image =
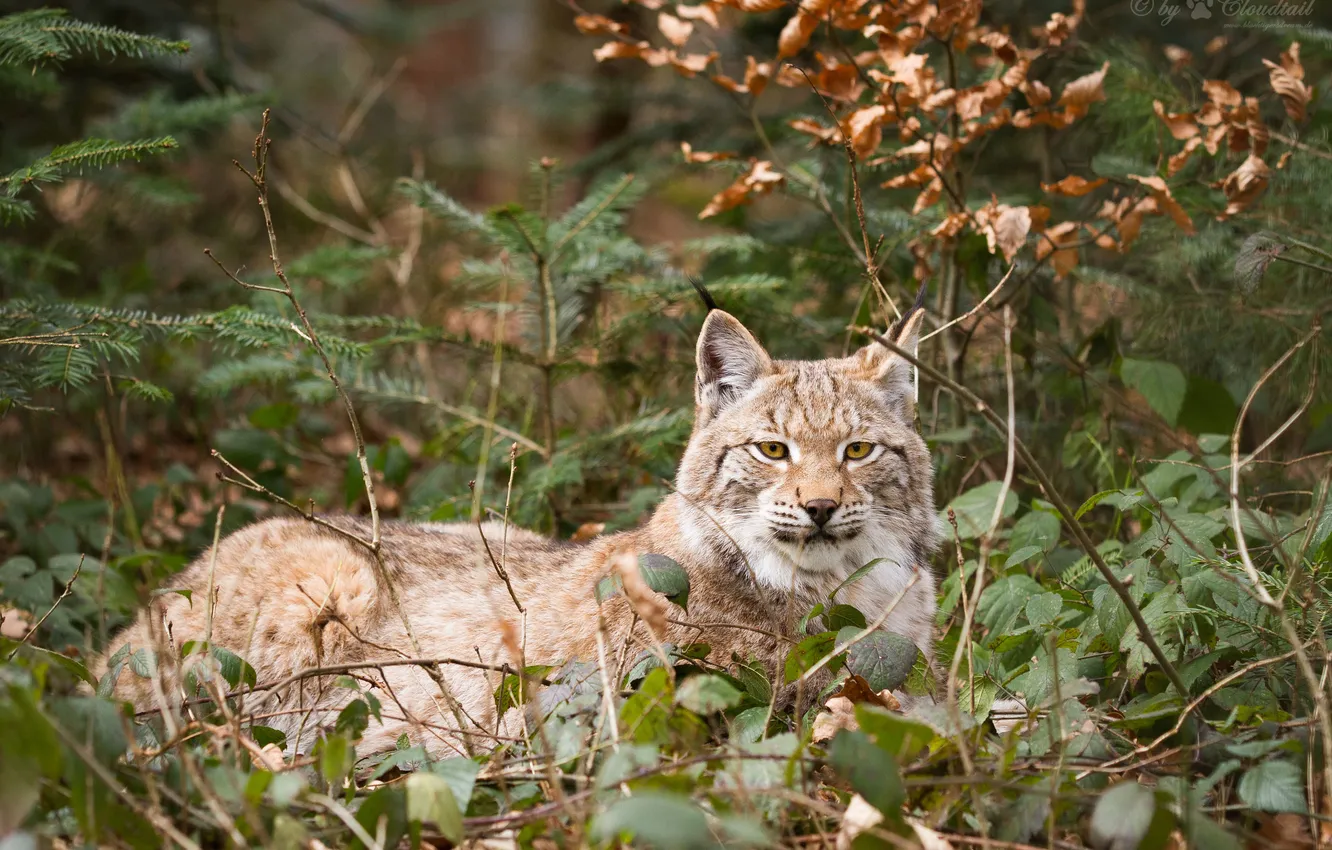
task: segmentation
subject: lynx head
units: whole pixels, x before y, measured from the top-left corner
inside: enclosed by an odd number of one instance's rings
[[[926,446],[914,427],[913,371],[909,362],[876,341],[849,357],[812,361],[774,361],[738,319],[715,309],[706,319],[697,344],[696,423],[679,471],[679,487],[695,508],[687,513],[686,528],[699,542],[723,550],[738,546],[760,582],[774,588],[826,593],[851,572],[874,558],[884,558],[909,570],[924,561],[935,540],[932,469]],[[895,344],[907,351],[914,351],[923,313],[916,308],[891,332]]]

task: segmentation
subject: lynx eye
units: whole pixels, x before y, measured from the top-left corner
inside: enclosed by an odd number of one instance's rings
[[[766,441],[755,444],[759,451],[763,456],[770,459],[779,460],[785,459],[789,457],[789,450],[786,444],[774,441]]]
[[[844,453],[847,460],[859,460],[868,457],[874,448],[874,444],[866,441],[855,441],[846,446]]]

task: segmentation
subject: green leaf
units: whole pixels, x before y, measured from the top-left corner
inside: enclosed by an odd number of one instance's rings
[[[62,762],[60,742],[32,693],[16,685],[10,685],[7,696],[0,690],[0,762],[4,767],[0,771],[0,835],[18,828],[40,796],[43,778],[54,779],[59,776]]]
[[[647,553],[639,556],[638,563],[640,571],[645,581],[651,589],[666,596],[669,600],[687,611],[690,587],[688,574],[680,564],[661,554]],[[595,588],[597,602],[603,602],[622,590],[622,584],[618,576],[601,577]]]
[[[895,760],[901,761],[913,759],[936,737],[935,729],[925,724],[869,703],[860,703],[855,706],[855,714],[862,731],[870,736],[878,747]]]
[[[867,626],[866,618],[858,609],[853,606],[842,604],[833,606],[826,614],[827,630],[836,631],[849,627],[854,627],[863,631]]]
[[[395,785],[389,785],[380,788],[367,797],[356,812],[356,820],[371,837],[379,834],[381,821],[383,825],[383,847],[397,847],[408,827],[406,794],[403,789]],[[359,840],[353,839],[350,843],[353,848],[363,847]],[[419,824],[414,826],[419,830]]]
[[[182,660],[196,653],[206,652],[218,662],[220,674],[233,690],[243,684],[253,687],[257,684],[257,674],[253,667],[239,656],[229,650],[199,641],[187,641],[182,644],[180,652]]]
[[[1120,368],[1120,375],[1125,385],[1139,392],[1153,409],[1171,426],[1176,424],[1187,390],[1187,378],[1176,365],[1166,362],[1123,358]]]
[[[1029,545],[1013,551],[1007,558],[1004,564],[1005,569],[1021,564],[1043,553],[1043,549],[1038,546],[1031,546]]]
[[[155,675],[157,668],[156,655],[151,649],[141,648],[132,653],[129,658],[130,669],[141,678],[150,679]]]
[[[1044,592],[1044,588],[1031,577],[1021,573],[1004,576],[983,591],[978,607],[978,618],[981,624],[990,629],[989,641],[1003,636],[1010,631],[1024,611],[1027,600],[1036,594]]]
[[[0,638],[0,659],[6,658],[12,653],[36,663],[49,664],[64,670],[88,684],[96,686],[97,682],[83,664],[76,660],[62,654],[26,643],[21,643],[5,638]]]
[[[169,594],[176,594],[185,598],[192,603],[192,590],[188,588],[160,588],[151,592],[150,596],[157,597]]]
[[[785,664],[785,680],[788,684],[795,681],[804,673],[833,650],[836,635],[832,632],[823,632],[805,638],[789,651]]]
[[[836,772],[847,780],[853,789],[884,815],[894,818],[898,816],[900,807],[907,797],[897,764],[864,733],[843,729],[836,734],[829,748],[829,759]]]
[[[736,706],[743,700],[743,694],[723,677],[712,674],[703,674],[689,677],[680,684],[676,696],[676,703],[700,715],[714,714]]]
[[[1047,510],[1033,509],[1016,521],[1009,537],[1009,545],[1012,549],[1019,550],[1029,547],[1034,547],[1043,552],[1049,552],[1058,544],[1061,528],[1059,517]]]
[[[692,850],[715,847],[717,843],[701,810],[686,798],[654,792],[643,792],[632,797],[619,799],[594,821],[592,831],[593,838],[600,843],[626,840],[664,850]]]
[[[1094,850],[1155,850],[1164,846],[1169,835],[1173,819],[1165,808],[1158,806],[1153,792],[1134,781],[1125,781],[1112,786],[1101,795],[1093,812],[1089,838]]]
[[[351,743],[344,734],[327,735],[319,741],[316,749],[320,773],[329,784],[335,788],[339,787],[354,765],[355,756]]]
[[[304,850],[309,844],[309,835],[303,823],[299,820],[285,813],[278,813],[274,819],[272,831],[272,839],[269,845],[270,850]]]
[[[1238,788],[1240,798],[1255,810],[1269,812],[1281,812],[1306,813],[1307,809],[1301,768],[1292,762],[1284,760],[1268,760],[1249,769],[1241,777]]]
[[[286,741],[286,734],[279,730],[266,726],[258,725],[250,726],[248,730],[252,739],[262,747],[272,744],[281,747],[285,747]]]
[[[759,706],[746,709],[733,716],[730,721],[730,740],[739,743],[752,743],[761,739],[766,731],[769,712],[769,706]]]
[[[855,570],[832,591],[830,595],[830,600],[835,600],[836,594],[851,584],[859,581],[869,574],[877,565],[887,560],[884,558],[875,558]]]
[[[948,508],[953,511],[957,522],[958,536],[964,540],[978,538],[989,530],[1003,485],[1002,481],[991,481],[969,490],[955,498],[940,514],[941,519],[946,522]],[[1017,510],[1019,502],[1017,495],[1010,488],[1005,495],[1000,519],[1012,516]]]
[[[414,826],[420,824],[431,824],[446,838],[455,845],[459,844],[463,836],[463,826],[462,813],[449,784],[443,777],[430,773],[417,772],[411,775],[406,782],[406,801],[408,821]]]
[[[1030,598],[1026,604],[1025,611],[1028,620],[1033,626],[1040,627],[1048,626],[1054,623],[1062,609],[1063,599],[1058,593],[1048,592]]]
[[[430,772],[444,778],[449,784],[460,811],[465,812],[471,800],[476,778],[481,766],[476,761],[463,757],[455,757],[436,762],[429,766]]]
[[[855,644],[848,650],[847,667],[851,672],[864,678],[876,693],[884,689],[897,690],[907,679],[920,651],[907,637],[880,629],[873,632]],[[837,644],[841,646],[865,630],[853,626],[841,629],[837,635]]]

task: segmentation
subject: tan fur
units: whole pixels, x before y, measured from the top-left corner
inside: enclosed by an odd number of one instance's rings
[[[904,361],[876,343],[849,358],[809,362],[773,361],[735,318],[714,310],[699,336],[695,428],[679,468],[677,487],[642,528],[575,545],[492,522],[484,526],[384,523],[382,562],[402,608],[395,607],[373,555],[348,537],[299,518],[266,520],[224,538],[214,556],[207,551],[171,584],[193,590],[192,601],[173,593],[158,597],[110,646],[156,647],[161,658],[175,658],[183,642],[207,637],[209,572],[216,574],[211,642],[244,656],[268,685],[312,667],[416,656],[402,624],[408,618],[422,657],[510,664],[554,664],[573,659],[596,660],[599,615],[607,623],[610,652],[622,646],[632,619],[622,596],[598,606],[593,589],[619,552],[660,553],[679,561],[692,579],[688,614],[672,606],[664,641],[709,644],[718,664],[752,657],[779,671],[795,632],[794,621],[865,562],[884,559],[870,574],[838,595],[875,620],[915,577],[916,582],[884,623],[932,655],[935,584],[926,562],[936,539],[930,458],[912,423],[911,371]],[[364,668],[355,674],[383,703],[384,724],[372,723],[362,750],[388,748],[404,732],[436,754],[461,750],[463,739],[482,749],[515,732],[512,722],[498,723],[493,698],[501,674],[446,664],[437,668],[458,706],[451,706],[427,671],[411,666]],[[353,694],[326,676],[308,678],[279,692],[247,696],[246,707],[304,751]],[[124,670],[116,693],[145,709],[156,705],[149,681]],[[834,539],[807,539],[817,528],[803,505],[817,498],[839,503],[825,529]],[[525,615],[520,614],[482,544],[483,533],[497,559],[501,554]],[[791,458],[774,462],[759,455],[752,444],[767,440],[790,445]],[[851,439],[879,445],[866,461],[845,461],[841,453]],[[338,527],[368,539],[367,520],[333,516]],[[920,313],[898,335],[899,346],[914,346]],[[179,693],[178,671],[164,669],[167,690]],[[648,639],[641,623],[633,631],[640,644]]]

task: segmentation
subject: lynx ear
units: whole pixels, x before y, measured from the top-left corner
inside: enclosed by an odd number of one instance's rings
[[[696,401],[699,423],[708,421],[747,390],[757,380],[772,369],[772,361],[767,353],[744,326],[730,314],[717,309],[707,315],[697,343]]]
[[[893,403],[905,405],[909,412],[915,402],[915,381],[914,370],[910,362],[885,346],[876,341],[863,348],[857,355],[875,378],[882,383]],[[913,354],[917,351],[924,312],[918,297],[917,303],[885,336],[899,348]]]

